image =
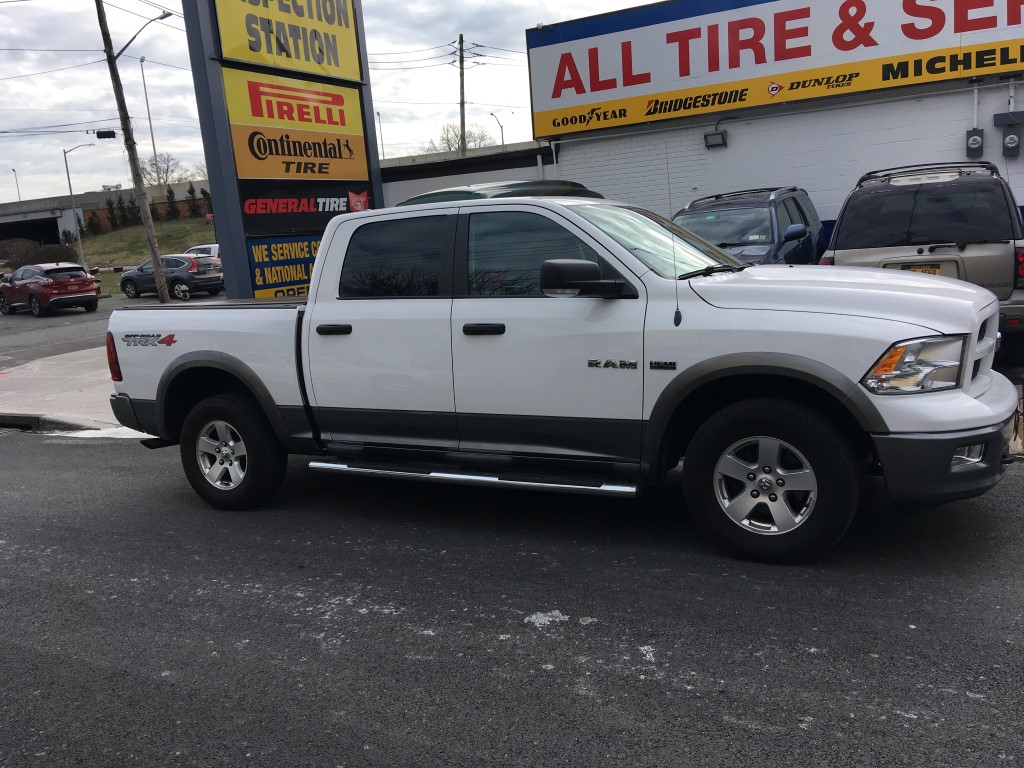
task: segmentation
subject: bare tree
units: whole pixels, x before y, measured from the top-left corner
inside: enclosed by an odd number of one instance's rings
[[[191,178],[191,174],[178,160],[168,153],[158,153],[155,158],[149,157],[143,162],[141,170],[145,186],[158,186],[162,187],[171,184],[186,181]]]
[[[442,126],[438,139],[432,139],[424,148],[424,152],[430,153],[443,152],[457,152],[460,148],[461,131],[458,124],[449,123]],[[478,124],[470,124],[466,130],[466,147],[473,148],[496,145],[495,141],[486,128]]]
[[[198,180],[207,180],[209,176],[206,162],[200,162],[193,165],[194,176],[192,177]]]

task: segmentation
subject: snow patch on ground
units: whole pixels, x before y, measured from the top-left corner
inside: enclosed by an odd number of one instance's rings
[[[555,622],[566,622],[570,617],[561,613],[558,609],[547,613],[543,613],[537,612],[525,618],[524,622],[533,624],[539,628]]]

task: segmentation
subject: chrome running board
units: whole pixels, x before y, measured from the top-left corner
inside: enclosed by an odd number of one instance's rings
[[[374,477],[428,481],[487,487],[496,487],[609,496],[630,497],[636,496],[638,488],[634,485],[604,482],[592,485],[557,482],[532,481],[508,479],[493,475],[435,471],[413,472],[365,467],[357,467],[342,463],[318,461],[310,461],[309,468],[315,470]]]

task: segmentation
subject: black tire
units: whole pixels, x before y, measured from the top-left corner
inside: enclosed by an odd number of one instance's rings
[[[840,430],[812,408],[779,398],[758,398],[735,403],[714,414],[700,427],[686,451],[683,467],[683,485],[686,504],[697,525],[734,556],[763,562],[798,563],[822,555],[842,538],[857,512],[862,478],[854,451]]]
[[[125,296],[130,299],[134,299],[139,297],[140,293],[136,283],[132,280],[128,279],[123,281],[121,285],[121,289]]]
[[[254,507],[268,500],[279,488],[284,478],[287,465],[287,454],[276,438],[265,416],[253,400],[242,395],[226,394],[210,397],[200,402],[190,411],[183,424],[180,445],[180,453],[186,477],[197,494],[213,507],[226,510],[242,510]]]
[[[0,293],[0,315],[7,315],[14,314],[16,310],[9,304],[5,296]]]
[[[170,293],[176,298],[183,301],[188,301],[190,298],[190,291],[188,285],[182,281],[174,281],[170,286]]]
[[[216,296],[222,292],[222,288],[211,288],[213,289],[208,289],[207,294],[212,297]]]
[[[42,306],[38,299],[35,295],[30,295],[29,302],[29,307],[32,315],[37,318],[42,317],[46,314],[46,310]]]
[[[98,308],[98,301],[93,301],[95,302],[90,302],[84,305],[85,311],[89,313],[96,312]]]

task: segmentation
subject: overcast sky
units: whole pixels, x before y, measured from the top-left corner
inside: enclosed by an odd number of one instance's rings
[[[447,122],[458,122],[459,78],[452,44],[463,34],[470,52],[465,78],[467,125],[481,125],[500,144],[502,126],[506,144],[531,140],[529,83],[525,52],[525,30],[540,23],[548,24],[644,4],[627,0],[506,0],[500,3],[489,0],[363,0],[372,93],[386,158],[419,153]],[[28,199],[67,194],[63,150],[94,142],[67,155],[74,192],[100,190],[104,184],[131,186],[109,74],[104,60],[94,0],[0,0],[0,202]],[[143,66],[157,151],[170,153],[190,169],[204,160],[180,0],[115,0],[104,3],[115,51],[125,44],[144,22],[169,9],[174,16],[149,25],[118,61],[141,158],[153,155],[142,80]],[[108,128],[118,130],[118,140],[97,140],[85,130]]]

